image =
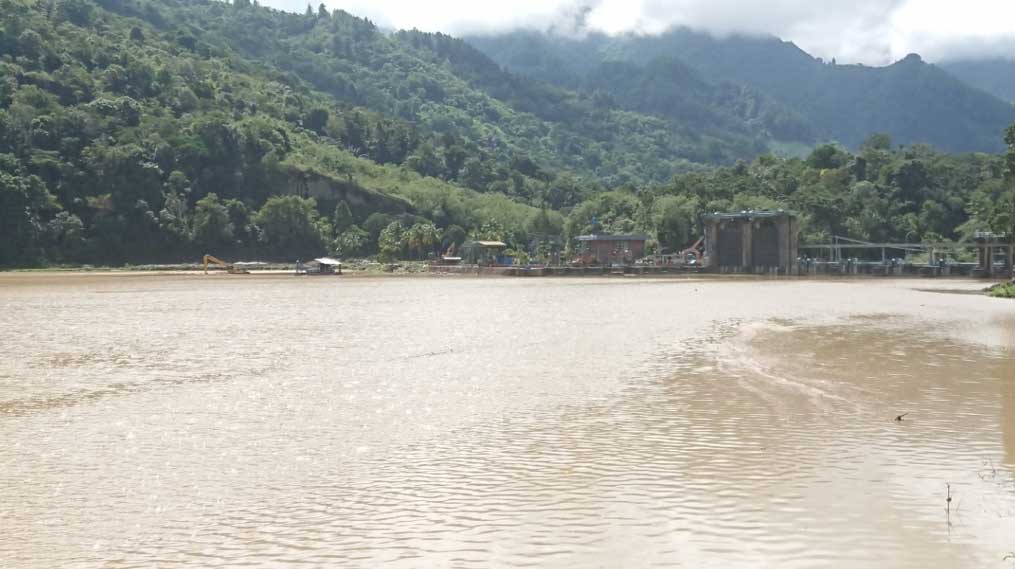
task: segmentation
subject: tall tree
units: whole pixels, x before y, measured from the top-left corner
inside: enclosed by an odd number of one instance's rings
[[[261,231],[261,241],[278,255],[306,258],[323,252],[325,248],[325,231],[316,208],[316,201],[312,198],[306,199],[295,196],[279,196],[268,199],[262,208],[258,211],[255,220]]]
[[[222,204],[215,193],[210,193],[198,201],[197,200],[193,220],[193,230],[195,242],[209,250],[218,247],[231,246],[235,229],[232,223],[226,206]]]

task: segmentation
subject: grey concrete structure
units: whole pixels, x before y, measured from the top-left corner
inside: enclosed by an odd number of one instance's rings
[[[978,265],[975,275],[984,277],[995,278],[1003,276],[1008,277],[1013,275],[1012,266],[1015,261],[1015,240],[1003,234],[997,234],[989,232],[976,232],[975,238]]]
[[[728,273],[732,272],[796,274],[798,270],[799,228],[797,217],[793,212],[781,210],[777,211],[746,211],[738,213],[716,213],[704,216],[705,240],[705,267],[711,271]]]

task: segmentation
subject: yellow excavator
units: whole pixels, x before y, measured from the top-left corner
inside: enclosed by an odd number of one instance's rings
[[[204,273],[207,275],[209,264],[212,264],[224,267],[229,274],[249,274],[249,271],[243,268],[235,266],[234,264],[226,262],[212,255],[204,254],[203,259]]]

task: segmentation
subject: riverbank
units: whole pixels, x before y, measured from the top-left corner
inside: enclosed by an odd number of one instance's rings
[[[700,281],[766,281],[773,280],[856,283],[878,281],[893,281],[935,283],[933,287],[917,286],[913,289],[930,292],[1015,298],[1015,287],[1002,285],[985,288],[982,279],[954,276],[928,278],[913,275],[891,276],[819,274],[780,276],[745,273],[715,273],[653,267],[632,267],[625,270],[596,267],[512,267],[432,266],[426,261],[405,261],[385,263],[364,259],[343,261],[341,278],[352,279],[377,277],[384,278],[446,278],[465,279],[506,277],[510,280],[527,277],[540,277],[540,281],[557,279],[650,281],[657,280]],[[229,281],[256,278],[292,277],[295,272],[295,263],[268,263],[249,267],[250,274],[232,275],[219,267],[209,266],[207,276],[202,265],[195,263],[113,266],[57,266],[41,268],[0,269],[0,283],[37,278],[48,283],[63,277],[77,281],[84,277],[168,277],[179,276],[202,277],[227,277]]]
[[[181,274],[204,273],[203,263],[176,263],[174,264],[149,264],[113,266],[91,265],[66,265],[26,268],[10,268],[0,269],[0,273],[21,274],[59,273],[70,274],[76,273],[87,274]],[[342,262],[343,275],[417,274],[428,273],[429,263],[422,261],[401,261],[393,263],[382,263],[367,259],[355,259]],[[281,263],[268,262],[249,267],[251,274],[291,274],[295,272],[295,263]],[[226,273],[221,267],[209,266],[207,271],[211,274]]]

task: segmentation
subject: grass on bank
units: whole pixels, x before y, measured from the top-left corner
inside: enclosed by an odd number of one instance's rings
[[[990,296],[997,298],[1004,298],[1015,299],[1015,282],[1009,282],[1007,283],[1001,283],[990,287],[987,291]]]

